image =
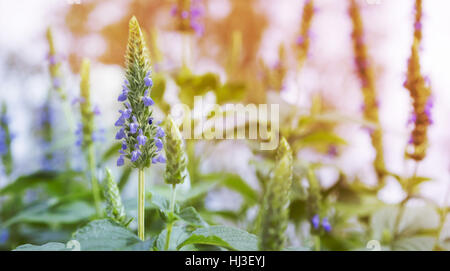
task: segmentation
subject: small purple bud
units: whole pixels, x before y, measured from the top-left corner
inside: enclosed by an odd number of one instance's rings
[[[182,19],[187,19],[189,15],[188,11],[182,11],[181,15]]]
[[[330,232],[332,228],[330,223],[329,222],[327,218],[323,218],[322,221],[322,226],[326,232]]]
[[[120,155],[117,161],[117,166],[119,166],[119,167],[123,165],[124,165],[124,156],[122,155]]]
[[[115,138],[118,140],[120,140],[126,137],[125,133],[124,128],[121,128],[117,133]]]
[[[156,138],[155,141],[155,145],[157,148],[157,150],[158,152],[162,150],[163,146],[163,145],[162,141],[158,138]]]
[[[125,122],[125,117],[124,119],[122,115],[120,118],[119,116],[119,119],[115,122],[115,126],[117,127],[124,126]]]
[[[316,214],[311,220],[311,222],[314,228],[317,229],[319,228],[320,220],[319,215]]]
[[[152,87],[153,85],[153,81],[150,77],[146,77],[144,80],[146,86],[148,87]]]
[[[137,161],[141,154],[142,153],[138,150],[140,149],[138,149],[134,150],[131,154],[131,161],[133,162]]]
[[[124,91],[119,95],[118,100],[120,102],[124,102],[127,98],[128,92]]]
[[[152,164],[161,163],[165,163],[166,161],[166,159],[161,155],[160,154],[157,158],[153,158],[152,160]]]
[[[147,140],[147,137],[143,135],[142,129],[140,129],[139,132],[139,136],[137,138],[138,144],[144,146]]]
[[[151,126],[153,122],[153,118],[151,117],[149,117],[148,122]]]
[[[133,116],[132,119],[133,119],[133,123],[130,124],[130,133],[134,134],[136,133],[139,126],[139,125],[135,116]]]
[[[160,127],[158,127],[156,132],[156,136],[157,138],[161,138],[165,136],[165,134],[164,130]]]
[[[126,150],[127,149],[127,145],[126,141],[123,141],[122,144],[122,150]]]

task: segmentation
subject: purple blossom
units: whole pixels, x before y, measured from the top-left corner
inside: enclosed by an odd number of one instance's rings
[[[147,140],[147,138],[144,134],[143,136],[143,132],[141,128],[139,131],[139,136],[137,138],[138,144],[144,146]]]
[[[145,84],[147,87],[151,87],[153,86],[153,82],[152,78],[148,77],[147,76],[144,80]]]
[[[126,150],[127,149],[127,145],[126,141],[123,141],[122,144],[122,150]]]
[[[161,138],[165,136],[165,134],[164,130],[160,127],[158,127],[156,132],[156,136],[157,138]]]
[[[153,118],[151,117],[149,117],[148,120],[149,125],[152,125],[153,121]]]
[[[162,150],[163,146],[163,145],[162,141],[158,138],[156,138],[155,141],[155,145],[157,148],[157,150],[158,152]]]
[[[314,228],[317,229],[319,228],[320,224],[320,220],[319,215],[316,214],[311,220],[311,222]]]
[[[322,226],[326,232],[330,232],[332,228],[331,224],[329,222],[328,217],[327,219],[326,217],[322,219]]]
[[[133,116],[132,119],[133,119],[133,123],[130,124],[130,133],[134,134],[136,133],[139,126],[139,125],[135,116]]]
[[[117,127],[124,126],[125,122],[125,118],[123,116],[119,117],[119,119],[115,122],[115,126]]]
[[[157,158],[153,158],[152,161],[153,164],[160,163],[165,163],[166,161],[166,159],[160,154]]]
[[[115,137],[115,139],[120,140],[126,137],[125,131],[124,128],[121,128],[117,133]]]
[[[141,154],[142,154],[140,150],[137,147],[131,154],[131,161],[133,162],[137,161]]]
[[[124,155],[120,155],[117,161],[117,166],[119,166],[119,167],[123,165],[124,165]]]
[[[143,101],[145,106],[151,106],[155,103],[154,102],[151,98],[152,97],[148,96],[148,90],[146,90],[144,94],[144,97],[142,99]]]

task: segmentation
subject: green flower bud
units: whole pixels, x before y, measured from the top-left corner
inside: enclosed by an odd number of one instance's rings
[[[272,176],[267,185],[266,191],[265,191],[261,221],[260,238],[260,242],[259,244],[260,250],[280,250],[283,248],[285,241],[285,232],[288,224],[289,214],[288,203],[289,205],[289,194],[292,182],[293,166],[293,159],[292,152],[289,145],[283,137],[280,141],[276,157],[276,164],[272,174]]]
[[[106,169],[106,178],[104,182],[104,195],[107,204],[106,209],[106,213],[107,217],[125,226],[126,226],[132,221],[127,218],[124,207],[122,203],[120,193],[117,185],[113,178],[109,169]]]
[[[175,185],[183,183],[186,178],[188,174],[187,167],[187,158],[186,154],[184,150],[182,137],[177,125],[173,119],[169,116],[166,122],[166,131],[165,144],[164,144],[167,160],[166,165],[166,169],[164,177],[166,183]]]

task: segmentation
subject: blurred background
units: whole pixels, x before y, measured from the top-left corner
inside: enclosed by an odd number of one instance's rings
[[[233,80],[248,82],[242,102],[249,103],[273,102],[307,111],[311,108],[313,97],[320,96],[323,104],[344,116],[361,118],[362,94],[355,70],[351,36],[352,28],[347,1],[315,0],[315,14],[310,31],[310,49],[305,64],[301,70],[297,69],[296,49],[305,0],[194,0],[201,14],[188,43],[180,32],[174,8],[176,1],[164,0],[39,0],[0,0],[0,101],[5,101],[9,107],[10,128],[15,136],[12,145],[15,167],[14,176],[30,173],[42,167],[39,158],[42,154],[35,129],[39,122],[37,114],[45,102],[48,90],[51,86],[46,31],[51,26],[64,80],[62,83],[71,101],[79,96],[79,69],[83,56],[92,60],[92,103],[98,106],[102,118],[98,123],[104,142],[99,149],[113,142],[119,106],[117,98],[121,91],[129,19],[135,14],[145,33],[152,57],[153,71],[169,74],[179,69],[186,59],[193,73],[200,74],[211,72],[219,75],[221,83]],[[410,135],[407,125],[412,109],[408,91],[403,87],[413,35],[414,0],[378,1],[358,1],[362,14],[370,59],[375,68],[376,86],[379,98],[380,120],[383,129],[385,159],[388,170],[401,174],[409,174],[411,166],[404,162],[404,150]],[[432,112],[434,122],[429,131],[429,150],[417,173],[433,179],[421,187],[421,194],[442,206],[449,182],[450,152],[450,84],[449,67],[450,63],[449,2],[444,0],[424,1],[423,44],[421,51],[422,71],[429,78],[435,103]],[[313,148],[304,148],[298,154],[303,160],[329,162],[334,166],[320,168],[318,174],[322,186],[329,187],[338,179],[337,167],[347,174],[373,185],[377,180],[372,164],[374,153],[368,133],[357,124],[351,122],[337,126],[335,132],[347,142],[332,160],[319,154]],[[239,173],[252,186],[256,187],[257,180],[247,163],[251,156],[249,148],[238,142],[224,142],[215,146],[214,155],[207,157],[201,167],[204,172],[225,170]],[[389,203],[399,203],[405,194],[394,178],[388,177],[387,186],[379,192],[379,197]],[[164,99],[170,104],[176,103],[179,87],[173,79],[167,78]],[[209,203],[212,209],[234,204],[233,195],[223,198],[212,196]],[[283,77],[278,84],[264,83],[268,70],[279,70],[282,64]],[[237,41],[240,45],[238,57],[232,71],[227,70]],[[7,185],[7,179],[0,174],[0,187]],[[64,126],[64,118],[57,115],[59,126]],[[74,159],[74,167],[83,167],[82,163]],[[128,194],[134,194],[135,187],[127,188]],[[115,170],[115,160],[109,166]],[[156,112],[160,118],[163,112]]]

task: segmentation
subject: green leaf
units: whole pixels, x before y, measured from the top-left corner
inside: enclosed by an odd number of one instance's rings
[[[176,226],[178,227],[173,227],[171,232],[169,244],[169,249],[167,250],[180,250],[191,251],[195,249],[195,247],[191,246],[186,246],[182,247],[180,246],[184,240],[186,240],[190,236],[188,232],[182,227],[180,227]],[[156,246],[156,250],[161,251],[165,249],[166,238],[167,234],[167,229],[164,229],[158,236],[155,244]]]
[[[192,226],[199,227],[208,226],[208,225],[201,217],[195,209],[196,208],[190,207],[188,207],[183,209],[178,213],[176,213],[176,216],[181,220]]]
[[[86,251],[104,251],[123,250],[139,244],[142,242],[135,234],[119,224],[108,219],[104,219],[102,220],[96,220],[91,222],[82,228],[76,231],[73,236],[74,239],[80,242],[81,250]]]
[[[19,246],[15,249],[12,251],[71,251],[72,249],[66,247],[66,245],[62,243],[52,242],[51,242],[40,246],[39,245],[35,245],[27,244]]]
[[[216,181],[220,185],[222,185],[233,191],[237,192],[243,196],[246,201],[250,204],[255,204],[258,202],[259,196],[257,192],[242,179],[239,175],[230,173],[214,173],[212,174],[204,175],[201,180],[210,181]]]
[[[5,222],[5,227],[11,226],[12,224],[19,223],[39,223],[51,225],[66,224],[73,224],[81,221],[86,220],[94,215],[95,211],[93,207],[85,202],[79,201],[71,202],[64,204],[58,204],[57,200],[53,199],[42,203],[37,204],[31,207],[26,209]]]
[[[39,185],[50,185],[55,183],[59,188],[55,190],[62,190],[61,187],[65,184],[67,187],[67,182],[75,179],[81,176],[81,173],[73,171],[66,171],[62,172],[54,171],[39,171],[28,175],[20,177],[13,182],[6,186],[0,190],[0,195],[11,194],[18,194],[28,189],[35,187]]]
[[[212,227],[200,228],[193,232],[191,236],[182,242],[177,248],[181,248],[187,245],[192,244],[200,244],[213,245],[226,248],[231,250],[250,251],[254,251],[258,250],[258,238],[254,235],[242,230],[236,228],[224,226],[210,226]]]

